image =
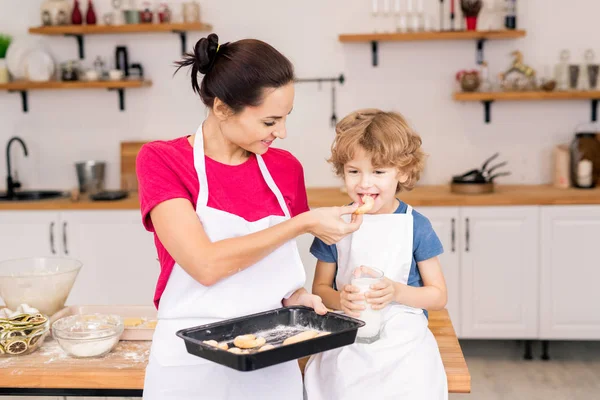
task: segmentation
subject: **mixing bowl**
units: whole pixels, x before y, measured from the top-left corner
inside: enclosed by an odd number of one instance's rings
[[[63,307],[83,264],[79,261],[74,259],[58,257],[33,257],[0,261],[0,296],[8,308],[13,310],[24,303],[39,310],[41,314],[51,316]]]
[[[118,343],[124,330],[124,324],[121,317],[116,315],[104,314],[89,314],[79,315],[79,314],[62,318],[56,321],[52,326],[52,334],[62,349],[71,356],[77,358],[101,357],[111,352]]]

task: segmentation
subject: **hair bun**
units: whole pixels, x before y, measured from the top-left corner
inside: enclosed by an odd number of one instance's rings
[[[206,38],[201,38],[196,44],[194,48],[194,56],[199,73],[206,74],[212,69],[217,56],[218,43],[219,39],[217,35],[212,33]]]

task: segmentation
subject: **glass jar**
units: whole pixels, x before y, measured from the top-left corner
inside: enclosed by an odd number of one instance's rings
[[[576,134],[570,146],[571,162],[571,177],[574,188],[595,188],[600,174],[600,141],[596,132],[581,132]]]

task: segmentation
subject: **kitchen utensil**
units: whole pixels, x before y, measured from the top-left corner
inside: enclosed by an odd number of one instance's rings
[[[506,161],[495,165],[492,167],[490,167],[486,172],[485,169],[483,173],[489,180],[489,178],[493,172],[495,170],[500,167],[507,165],[507,163]]]
[[[493,182],[494,179],[501,176],[507,176],[511,174],[510,172],[501,172],[503,173],[498,173],[490,176],[488,179],[489,182]]]
[[[42,314],[50,316],[62,309],[82,266],[81,262],[74,259],[58,257],[32,257],[0,261],[0,296],[9,308],[15,310],[20,304],[26,304],[39,310]]]
[[[124,330],[124,326],[122,318],[117,315],[105,314],[87,314],[85,315],[73,315],[62,318],[52,324],[52,334],[62,349],[71,356],[77,358],[86,358],[101,357],[109,353],[117,345]]]
[[[123,199],[128,197],[128,193],[125,191],[120,190],[117,190],[113,191],[104,191],[100,192],[90,195],[90,199],[94,201],[114,201]]]
[[[128,52],[127,47],[123,46],[117,46],[115,52],[115,69],[123,71],[125,77],[129,75],[129,65]]]
[[[82,162],[75,163],[80,193],[85,193],[94,194],[104,190],[105,178],[105,169],[106,163],[99,161],[86,161]]]
[[[123,319],[124,330],[119,340],[144,341],[151,341],[153,336],[157,319],[157,309],[153,306],[131,305],[72,305],[64,308],[49,318],[51,324],[60,319],[68,316],[77,315],[104,314],[117,315]]]
[[[450,188],[452,193],[461,194],[473,195],[480,194],[486,194],[493,193],[495,188],[493,182],[482,183],[456,182],[452,182]]]
[[[347,316],[331,312],[321,316],[308,307],[297,306],[282,308],[216,323],[179,330],[176,335],[184,340],[188,353],[240,371],[252,371],[289,361],[354,343],[358,329],[364,326],[364,322]],[[247,354],[236,354],[216,348],[203,342],[214,339],[218,342],[226,342],[232,347],[234,338],[245,334],[257,334],[266,338],[268,343],[277,346],[273,349],[262,352],[254,352]],[[288,345],[281,345],[284,339],[306,330],[315,330],[331,332],[327,335]]]

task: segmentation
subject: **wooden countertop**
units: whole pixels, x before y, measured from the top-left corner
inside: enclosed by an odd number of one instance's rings
[[[600,188],[592,189],[557,189],[550,185],[501,185],[497,186],[495,193],[479,195],[463,195],[451,193],[448,185],[432,185],[430,186],[419,186],[412,191],[399,195],[402,200],[414,206],[496,206],[519,205],[595,205],[600,204]],[[0,201],[0,210],[126,210],[139,209],[139,200],[136,192],[131,192],[128,198],[117,201],[90,201],[85,197],[78,201],[72,201],[68,198],[38,201],[4,202]],[[336,206],[347,204],[351,199],[336,186],[331,188],[307,188],[309,203],[310,207]]]
[[[77,359],[67,356],[53,339],[47,339],[41,348],[30,355],[0,358],[0,388],[34,388],[105,389],[142,389],[151,342],[121,341],[114,351],[100,359]],[[471,389],[469,372],[447,311],[430,312],[429,326],[437,341],[448,378],[449,393],[469,393]],[[307,359],[299,361],[302,370]]]

